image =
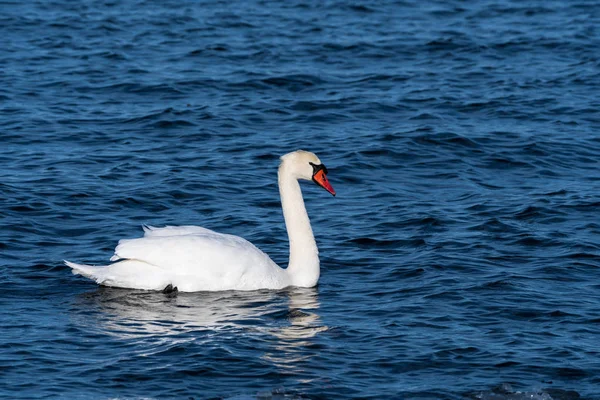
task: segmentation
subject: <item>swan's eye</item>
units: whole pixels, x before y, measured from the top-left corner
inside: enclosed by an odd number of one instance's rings
[[[315,175],[318,171],[323,170],[323,171],[327,176],[328,172],[328,171],[324,164],[321,164],[317,165],[311,162],[309,162],[313,169],[313,175]]]

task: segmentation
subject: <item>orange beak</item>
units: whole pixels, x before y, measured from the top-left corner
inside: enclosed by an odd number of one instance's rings
[[[320,186],[322,187],[334,196],[337,194],[329,182],[325,173],[324,169],[318,169],[313,175],[312,180]]]

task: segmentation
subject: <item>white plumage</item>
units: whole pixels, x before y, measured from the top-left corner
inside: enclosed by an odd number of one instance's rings
[[[120,240],[111,259],[115,263],[104,266],[88,266],[65,261],[75,274],[80,274],[106,286],[152,290],[161,290],[170,285],[186,292],[202,291],[275,289],[291,286],[310,287],[316,285],[320,274],[318,251],[303,201],[298,179],[312,179],[331,193],[335,194],[323,171],[324,167],[314,153],[297,151],[283,156],[279,171],[279,183],[283,209],[290,242],[290,261],[287,269],[280,268],[263,252],[247,240],[233,235],[223,234],[198,226],[169,226],[161,228],[146,226],[142,238]]]

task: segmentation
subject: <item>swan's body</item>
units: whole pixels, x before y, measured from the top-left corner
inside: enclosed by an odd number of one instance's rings
[[[290,243],[290,255],[288,269],[281,269],[267,255],[245,239],[231,235],[218,233],[198,226],[169,226],[162,228],[144,227],[145,237],[120,241],[111,260],[116,262],[106,266],[87,266],[64,261],[76,273],[94,280],[101,285],[152,290],[161,290],[170,285],[186,292],[201,291],[279,289],[289,286],[311,287],[316,285],[320,275],[318,251],[304,203],[298,179],[312,179],[331,193],[335,194],[325,175],[326,169],[313,153],[298,151],[283,156],[278,175],[281,201]]]

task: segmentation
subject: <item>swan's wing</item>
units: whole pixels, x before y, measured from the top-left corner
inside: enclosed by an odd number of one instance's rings
[[[189,235],[198,234],[219,234],[209,229],[198,226],[175,226],[155,227],[147,225],[143,226],[144,233],[144,237],[173,236]]]
[[[257,279],[267,285],[270,281],[282,279],[282,271],[266,254],[246,240],[240,237],[218,233],[208,230],[204,230],[191,234],[167,235],[151,235],[136,239],[126,239],[120,241],[111,260],[138,260],[158,267],[173,277],[173,284],[185,287],[188,282],[198,286],[188,288],[187,291],[202,290],[223,290],[233,288],[243,288],[245,282],[256,284]]]
[[[157,266],[166,267],[170,265],[181,265],[194,260],[196,264],[211,260],[215,257],[219,259],[237,254],[253,257],[269,257],[245,239],[232,235],[218,233],[207,229],[199,230],[192,229],[192,233],[185,233],[186,227],[180,227],[184,229],[176,234],[177,230],[165,231],[163,227],[154,234],[146,235],[141,238],[120,240],[111,261],[116,261],[122,259],[134,259],[143,261]]]

